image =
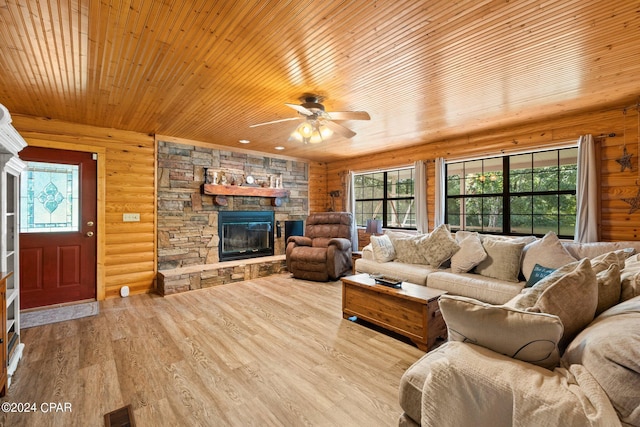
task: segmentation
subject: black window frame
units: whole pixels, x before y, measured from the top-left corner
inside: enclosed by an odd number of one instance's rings
[[[354,173],[354,180],[359,176],[382,174],[383,188],[383,196],[379,198],[378,197],[360,198],[355,198],[356,211],[355,220],[357,226],[362,227],[366,226],[366,220],[375,217],[375,219],[382,220],[382,227],[387,229],[410,230],[418,230],[415,225],[408,227],[401,227],[388,224],[388,208],[389,202],[398,201],[410,201],[413,203],[412,212],[413,224],[417,224],[415,208],[415,167],[411,166],[370,172]],[[412,183],[411,188],[412,192],[412,196],[393,197],[389,197],[389,174],[397,173],[406,170],[410,170]],[[374,212],[368,213],[358,212],[358,206],[359,202],[381,202],[382,206],[382,212],[374,215]],[[361,216],[362,221],[359,220]]]
[[[550,216],[557,215],[556,229],[546,230],[556,232],[559,238],[574,239],[575,231],[570,234],[561,233],[563,222],[560,207],[562,196],[577,196],[576,186],[572,189],[564,189],[561,180],[561,152],[567,150],[576,150],[576,156],[575,175],[577,187],[577,146],[541,150],[503,156],[449,162],[445,163],[445,222],[450,223],[449,208],[449,200],[460,199],[460,207],[466,199],[502,198],[501,223],[501,231],[485,228],[484,215],[490,215],[483,212],[479,214],[483,218],[480,225],[470,230],[485,233],[508,235],[528,235],[543,236],[547,232],[534,232],[536,227],[535,219],[541,216]],[[466,194],[462,191],[456,195],[450,195],[449,165],[457,165],[498,159],[502,159],[502,192],[471,194]],[[511,171],[510,162],[513,158],[524,155],[532,155],[532,166],[530,170],[532,183],[534,182],[535,170],[533,164],[534,154],[555,152],[558,170],[558,181],[556,190],[533,190],[533,183],[531,191],[513,191],[511,187]],[[529,214],[531,218],[531,226],[529,232],[518,232],[512,230],[512,216],[520,214],[511,213],[512,199],[519,197],[532,197],[543,197],[545,196],[558,197],[558,208],[556,214],[541,214],[535,212],[534,202],[531,202],[531,210]],[[460,220],[458,225],[449,224],[452,231],[467,230],[464,217],[465,213],[459,215]],[[464,180],[469,179],[465,175],[465,169],[463,165],[463,181],[461,185],[465,185]],[[484,176],[484,163],[482,163],[483,171]],[[575,226],[575,212],[573,218]]]

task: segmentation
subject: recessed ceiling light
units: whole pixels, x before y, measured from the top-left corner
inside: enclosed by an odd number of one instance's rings
[[[238,141],[242,144],[246,144],[250,143],[250,141],[246,139],[241,139]]]
[[[283,150],[286,148],[283,146],[278,146],[274,147],[276,150]]]

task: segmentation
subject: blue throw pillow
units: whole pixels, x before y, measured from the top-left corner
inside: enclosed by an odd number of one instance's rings
[[[555,269],[551,268],[544,267],[536,263],[529,278],[525,285],[525,289],[531,287],[536,283],[551,273],[555,271]]]

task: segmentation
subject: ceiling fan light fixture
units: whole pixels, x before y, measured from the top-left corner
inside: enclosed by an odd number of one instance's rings
[[[310,138],[312,135],[314,131],[315,125],[307,121],[306,121],[301,124],[300,125],[297,130],[301,135],[304,138]]]
[[[333,131],[328,127],[317,120],[306,120],[302,123],[301,123],[291,135],[295,139],[300,142],[313,144],[321,142],[333,135]]]
[[[314,131],[309,139],[309,143],[314,144],[322,142],[323,140],[322,136],[318,130],[314,130]]]
[[[333,134],[333,130],[330,129],[330,128],[323,124],[322,123],[319,127],[319,132],[323,139],[326,139],[332,136]]]

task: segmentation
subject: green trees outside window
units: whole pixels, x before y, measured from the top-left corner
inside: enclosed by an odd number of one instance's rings
[[[543,235],[549,231],[554,231],[561,237],[572,238],[574,234],[576,213],[577,147],[500,157],[446,164],[446,208],[445,217],[453,230],[464,230],[502,234],[526,234]]]
[[[414,195],[414,184],[415,172],[414,168],[405,168],[392,170],[360,174],[354,175],[354,187],[356,203],[355,210],[355,218],[357,226],[366,226],[367,219],[375,218],[383,221],[383,228],[395,228],[416,229]]]

